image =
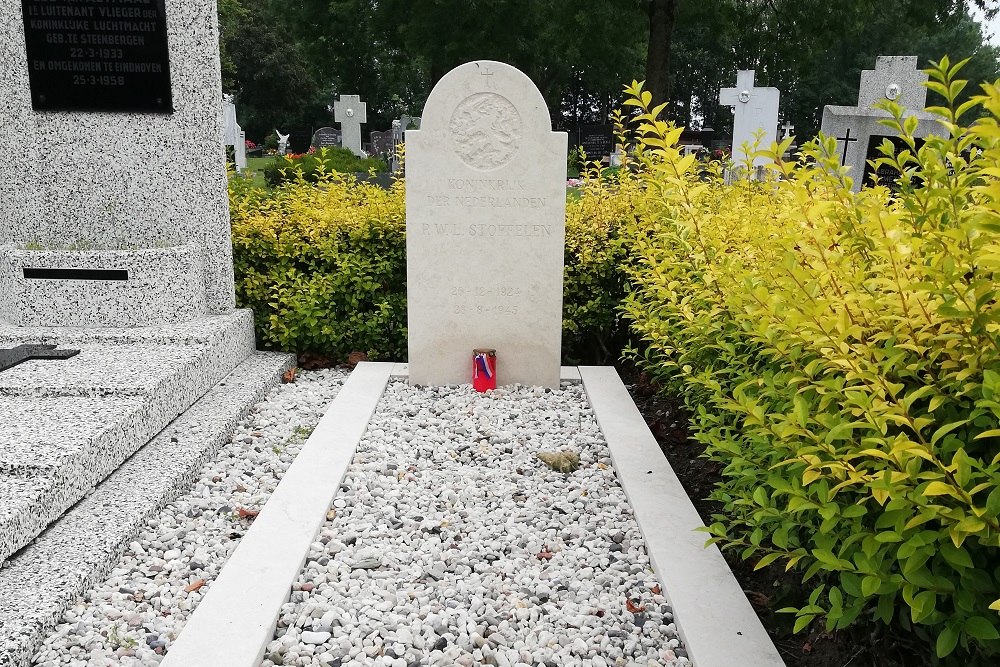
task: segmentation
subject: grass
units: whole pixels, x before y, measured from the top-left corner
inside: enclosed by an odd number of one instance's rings
[[[266,188],[263,172],[264,168],[276,158],[272,157],[247,157],[247,171],[251,173],[251,181],[254,186],[260,188]]]

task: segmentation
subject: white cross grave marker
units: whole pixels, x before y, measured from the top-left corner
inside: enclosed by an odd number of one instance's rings
[[[342,146],[351,150],[358,156],[362,156],[361,143],[361,124],[367,123],[366,108],[366,103],[362,102],[358,95],[341,95],[334,105],[335,121],[341,124],[342,138]]]
[[[223,95],[223,123],[224,145],[233,145],[236,170],[241,171],[247,167],[246,153],[245,134],[238,123],[235,105],[231,96]]]
[[[791,122],[786,120],[786,121],[781,127],[783,132],[782,136],[782,140],[789,138],[794,130],[794,126]]]
[[[724,88],[720,90],[719,104],[733,106],[735,110],[733,137],[733,160],[737,165],[746,163],[748,155],[744,148],[744,143],[752,147],[755,142],[755,132],[764,131],[758,147],[762,149],[769,148],[776,139],[780,91],[773,87],[754,87],[755,70],[739,70],[737,76],[736,88]],[[754,167],[766,164],[769,160],[762,157],[758,157],[753,160]]]

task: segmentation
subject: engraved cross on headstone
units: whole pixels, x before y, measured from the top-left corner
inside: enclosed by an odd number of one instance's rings
[[[847,164],[847,155],[850,143],[858,141],[858,138],[852,138],[850,128],[847,128],[846,131],[845,136],[836,138],[836,141],[843,141],[844,145],[841,163],[842,166]]]
[[[342,146],[351,150],[357,155],[361,157],[361,124],[367,123],[366,104],[356,95],[341,95],[339,100],[335,101],[334,108],[336,122],[340,123],[342,132]]]
[[[494,75],[487,65],[480,70],[480,74],[483,78],[484,86],[487,88],[494,88],[493,77]]]
[[[10,349],[0,349],[0,372],[10,368],[28,360],[37,359],[67,359],[78,354],[81,350],[75,349],[56,350],[54,345],[47,345],[35,344],[33,345],[20,345]]]
[[[737,164],[744,164],[749,157],[743,149],[744,143],[752,147],[756,140],[755,133],[763,132],[759,145],[759,149],[767,149],[775,140],[778,121],[778,111],[780,92],[776,87],[754,87],[755,70],[739,70],[737,74],[737,84],[735,88],[724,88],[720,90],[719,99],[720,104],[734,107],[733,158]],[[766,158],[756,157],[753,162],[756,167],[769,162]]]

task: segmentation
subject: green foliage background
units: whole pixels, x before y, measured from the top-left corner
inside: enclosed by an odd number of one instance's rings
[[[955,81],[956,69],[945,58],[929,86],[947,105],[935,109],[949,133],[914,149],[915,118],[904,122],[900,107],[887,103],[888,124],[904,136],[909,147],[896,155],[887,141],[883,160],[903,173],[897,195],[882,186],[853,194],[830,137],[807,144],[801,164],[782,163],[783,144],[768,151],[780,180],[729,187],[677,151],[678,130],[658,119],[639,83],[630,87],[630,104],[640,109],[641,178],[649,196],[630,231],[636,251],[625,311],[641,341],[630,355],[668,390],[683,397],[692,414],[692,434],[720,466],[722,480],[711,495],[724,509],[709,528],[713,541],[762,567],[780,563],[812,585],[811,596],[785,611],[796,615],[796,631],[822,621],[827,632],[877,620],[928,642],[928,651],[955,665],[995,665],[1000,648],[1000,312],[996,279],[1000,264],[1000,89],[987,84],[982,95],[963,104],[965,82]]]
[[[354,351],[364,351],[371,359],[406,360],[405,185],[400,180],[388,191],[334,172],[315,172],[315,184],[300,174],[270,190],[255,188],[247,180],[234,176],[229,182],[238,305],[253,309],[259,345],[299,353],[315,353],[342,360]],[[598,177],[596,170],[586,178],[578,196],[568,201],[565,261],[563,357],[567,363],[609,363],[617,359],[626,341],[627,327],[615,309],[624,297],[627,248],[620,243],[620,230],[631,222],[637,185],[633,182],[622,187]]]

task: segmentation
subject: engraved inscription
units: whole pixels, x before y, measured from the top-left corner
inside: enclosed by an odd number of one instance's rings
[[[489,285],[462,285],[452,286],[450,296],[457,301],[450,306],[454,315],[487,315],[491,314],[508,315],[516,315],[518,311],[519,301],[522,294],[522,288],[511,285]]]
[[[22,0],[26,51],[33,108],[37,110],[115,111],[142,111],[170,113],[172,109],[166,19],[164,0]]]
[[[491,208],[516,208],[539,209],[546,207],[546,198],[530,193],[524,181],[517,179],[465,179],[448,178],[441,186],[451,194],[428,194],[427,203],[434,207]]]
[[[551,237],[553,233],[553,224],[495,224],[473,223],[468,224],[448,223],[422,223],[421,232],[423,236],[463,236],[496,238],[501,237]]]
[[[476,169],[487,170],[499,168],[511,160],[519,145],[522,133],[522,124],[519,114],[511,102],[502,96],[491,92],[482,92],[470,96],[458,104],[450,120],[449,127],[454,151],[465,164]]]

